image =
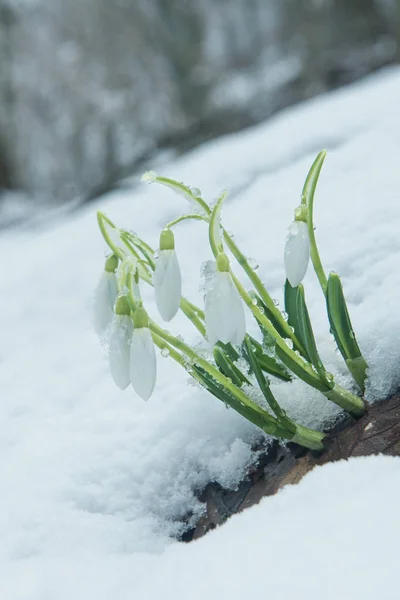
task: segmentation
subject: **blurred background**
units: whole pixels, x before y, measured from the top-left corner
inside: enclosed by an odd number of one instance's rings
[[[76,205],[111,189],[123,178],[133,174],[161,150],[184,151],[207,139],[251,125],[270,116],[281,108],[348,83],[399,59],[400,0],[0,0],[0,227],[54,207]]]

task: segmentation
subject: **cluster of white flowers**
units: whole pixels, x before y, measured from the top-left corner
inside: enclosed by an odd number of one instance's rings
[[[364,392],[368,366],[356,341],[349,318],[340,278],[333,272],[326,276],[319,255],[314,233],[313,216],[314,192],[326,153],[322,150],[315,160],[305,181],[300,204],[295,211],[285,244],[284,261],[286,275],[285,292],[285,313],[279,309],[256,272],[254,261],[247,259],[221,223],[222,207],[228,192],[223,191],[212,207],[205,202],[197,188],[191,188],[180,182],[149,172],[142,177],[144,182],[164,185],[190,201],[191,212],[182,215],[167,224],[161,233],[158,253],[134,233],[116,227],[103,213],[98,213],[99,228],[112,253],[108,259],[96,292],[94,306],[94,328],[108,345],[109,364],[112,377],[118,387],[124,390],[130,385],[141,398],[147,400],[154,391],[157,372],[156,347],[177,362],[202,386],[218,399],[234,409],[266,433],[297,442],[308,448],[321,449],[324,434],[305,428],[291,420],[281,408],[270,388],[269,379],[270,375],[290,382],[293,374],[320,392],[329,400],[355,415],[362,415],[366,408],[363,399],[341,387],[326,370],[318,352],[306,304],[304,288],[301,284],[311,260],[325,297],[331,331],[348,368],[360,390]],[[205,262],[204,310],[200,309],[182,296],[181,272],[176,252],[172,228],[185,220],[196,220],[207,224],[210,246],[215,260]],[[140,289],[142,281],[153,286],[157,310],[163,321],[171,322],[180,308],[214,350],[207,357],[150,319],[143,305]],[[260,327],[265,345],[246,332],[245,305]],[[231,268],[229,254],[243,270],[254,287],[248,292]],[[256,403],[246,389],[247,385],[258,387],[269,408],[265,410]]]
[[[109,367],[114,382],[123,391],[131,384],[137,394],[146,401],[151,395],[155,387],[157,370],[155,348],[147,314],[140,302],[133,312],[125,281],[120,282],[117,274],[119,259],[113,254],[106,260],[105,267],[95,292],[93,321],[95,330],[108,344]],[[213,265],[213,271],[205,290],[204,299],[204,316],[208,342],[213,346],[219,342],[241,346],[246,334],[246,321],[243,301],[231,276],[229,259],[224,252],[219,252]],[[170,228],[162,230],[160,238],[160,248],[154,259],[155,267],[152,280],[157,308],[162,319],[167,322],[171,321],[179,310],[181,299],[181,272],[175,248],[174,236]],[[306,222],[294,221],[289,230],[284,257],[287,278],[293,287],[298,286],[305,274],[309,258],[309,242]],[[130,269],[136,274],[137,262],[126,260],[120,269],[125,276]],[[137,287],[136,294],[140,299],[137,283],[133,283]]]

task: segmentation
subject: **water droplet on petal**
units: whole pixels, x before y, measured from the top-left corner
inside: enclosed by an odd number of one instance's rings
[[[161,356],[165,358],[169,356],[170,354],[170,350],[167,348],[162,348],[161,352]]]
[[[287,321],[289,317],[288,313],[284,311],[281,312],[283,313],[281,313],[284,320]]]
[[[290,326],[290,329],[293,334],[295,330],[294,327]]]
[[[227,234],[230,238],[234,238],[234,233],[232,231],[228,231],[226,232]]]
[[[293,349],[293,342],[290,338],[286,338],[285,341],[286,345],[291,349]]]
[[[351,339],[355,339],[355,336],[354,331],[351,330],[349,335]]]
[[[252,299],[252,304],[256,306],[257,304],[257,299],[255,298]]]
[[[259,309],[260,313],[264,314],[265,311],[263,307],[259,307]]]
[[[332,381],[333,383],[334,378],[333,374],[329,372],[326,372],[325,374],[327,381],[331,383]]]
[[[277,299],[273,299],[273,302],[275,306],[279,306],[279,301]]]

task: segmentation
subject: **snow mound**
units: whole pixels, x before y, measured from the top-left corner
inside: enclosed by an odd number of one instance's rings
[[[1,233],[2,274],[0,280],[0,552],[2,600],[93,599],[125,598],[130,595],[143,599],[188,597],[237,598],[251,594],[288,597],[289,591],[301,599],[304,590],[324,589],[324,597],[373,598],[380,572],[384,598],[390,598],[397,524],[390,520],[398,496],[399,462],[393,459],[369,459],[328,466],[310,475],[298,489],[289,488],[192,547],[173,545],[171,539],[204,510],[195,495],[211,479],[234,489],[255,457],[250,448],[261,437],[258,430],[203,391],[188,385],[186,374],[168,358],[158,357],[159,374],[154,396],[145,404],[131,392],[122,393],[114,386],[107,368],[107,359],[90,326],[90,299],[102,268],[105,249],[96,226],[95,212],[99,207],[116,222],[139,232],[154,247],[164,224],[185,211],[184,201],[167,190],[145,186],[120,191],[50,224]],[[308,169],[317,152],[324,147],[329,151],[317,193],[315,209],[316,233],[324,266],[341,274],[354,328],[370,367],[368,400],[383,398],[400,385],[400,318],[398,308],[400,293],[400,172],[397,161],[400,138],[400,69],[393,69],[356,85],[289,110],[269,122],[242,133],[212,142],[164,166],[163,173],[200,188],[210,201],[226,186],[231,191],[223,214],[224,224],[242,249],[260,264],[259,271],[273,297],[283,304],[283,243]],[[186,223],[176,230],[176,249],[181,263],[184,295],[201,304],[200,265],[209,258],[206,228],[199,223]],[[294,418],[315,428],[338,417],[338,409],[299,381],[273,385],[277,397]],[[327,369],[344,385],[352,385],[329,333],[322,294],[311,268],[305,278],[306,296],[319,348]],[[196,331],[179,314],[170,327],[192,344],[199,341]],[[156,315],[152,294],[144,288],[143,297],[151,315]]]

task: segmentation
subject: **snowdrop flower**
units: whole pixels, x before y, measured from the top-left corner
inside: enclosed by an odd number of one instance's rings
[[[310,246],[307,222],[296,220],[290,226],[285,246],[284,255],[284,262],[287,279],[292,287],[297,287],[302,281],[306,273],[308,266],[310,254]]]
[[[155,271],[153,277],[156,303],[159,313],[164,321],[169,321],[175,316],[179,309],[181,298],[181,273],[174,246],[174,235],[170,229],[166,229],[162,231],[160,238],[160,246],[159,255],[156,261]]]
[[[156,380],[156,355],[151,332],[148,327],[148,317],[146,312],[142,307],[138,307],[134,314],[134,327],[130,350],[130,379],[133,388],[136,392],[143,400],[147,400],[153,392]]]
[[[245,337],[246,329],[244,309],[242,300],[232,280],[229,270],[229,258],[223,253],[219,253],[216,263],[217,269],[210,277],[206,286],[205,303],[205,321],[208,340],[214,346],[218,341],[240,345]]]
[[[109,366],[112,377],[115,383],[121,390],[125,390],[130,383],[130,347],[132,336],[133,326],[131,317],[129,304],[126,296],[121,296],[116,300],[115,311],[116,315],[111,325],[109,340]]]
[[[94,295],[93,312],[93,325],[96,332],[99,336],[102,336],[112,320],[114,315],[113,309],[117,295],[117,284],[115,272],[118,265],[118,260],[115,255],[111,255],[106,261],[105,268],[99,281]]]

